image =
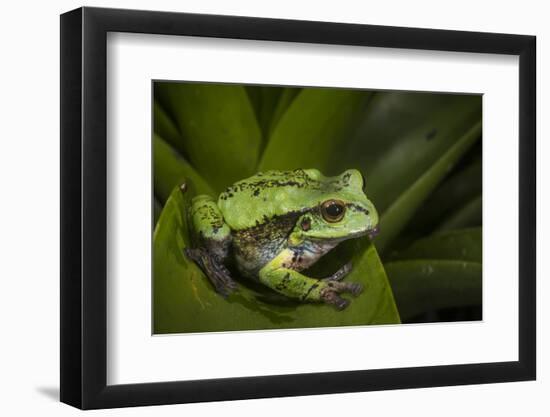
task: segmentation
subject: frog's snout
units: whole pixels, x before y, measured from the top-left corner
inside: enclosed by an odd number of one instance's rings
[[[373,228],[368,230],[367,233],[367,234],[371,240],[372,239],[378,235],[380,231],[380,229],[378,225]]]

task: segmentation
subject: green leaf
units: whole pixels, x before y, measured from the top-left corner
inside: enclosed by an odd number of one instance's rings
[[[270,137],[271,134],[278,124],[281,118],[285,113],[298,94],[301,90],[301,88],[292,88],[288,87],[284,88],[275,107],[271,118],[269,127],[267,132]]]
[[[259,122],[261,110],[262,104],[262,99],[260,90],[260,86],[250,85],[245,85],[245,90],[247,94],[251,105]]]
[[[455,260],[482,263],[482,230],[480,226],[476,228],[462,229],[438,233],[422,239],[418,240],[408,248],[393,255],[391,260],[420,259]]]
[[[190,163],[208,182],[218,193],[234,182],[252,175],[258,160],[262,137],[255,114],[245,88],[240,85],[232,85],[189,83],[175,83],[161,82],[155,84],[155,96],[176,122],[183,139],[179,151],[188,158]]]
[[[182,149],[183,140],[179,132],[177,127],[172,120],[158,102],[156,99],[154,102],[154,110],[153,114],[154,120],[154,131],[161,137],[173,146],[177,148]]]
[[[156,227],[156,223],[157,223],[160,216],[162,210],[162,206],[161,204],[156,197],[154,197],[153,206],[154,224]]]
[[[443,308],[481,305],[482,265],[482,228],[473,228],[435,234],[417,241],[407,249],[394,254],[391,261],[384,264],[393,289],[399,310],[403,318],[407,320],[418,314]]]
[[[481,96],[449,94],[405,92],[375,92],[368,104],[367,109],[355,134],[349,138],[347,144],[334,155],[334,163],[338,165],[340,171],[355,166],[359,166],[367,180],[367,189],[380,211],[384,211],[394,200],[469,128],[481,119]]]
[[[271,169],[286,170],[301,168],[316,168],[320,170],[326,175],[334,175],[341,172],[335,172],[332,160],[335,152],[347,144],[349,135],[356,127],[371,93],[357,90],[330,89],[325,88],[308,88],[301,91],[281,117],[272,133],[259,165],[259,172]]]
[[[153,141],[154,179],[154,191],[161,203],[165,202],[173,188],[185,183],[193,194],[208,194],[212,196],[217,196],[207,183],[182,156],[159,136],[154,133]]]
[[[255,110],[256,116],[265,141],[268,135],[272,117],[277,106],[281,95],[284,89],[281,87],[259,86],[246,86],[246,90]]]
[[[445,179],[422,205],[417,211],[414,216],[414,221],[409,224],[404,232],[408,237],[413,239],[430,234],[447,218],[451,216],[457,211],[457,207],[461,208],[475,198],[481,195],[482,189],[482,172],[481,149],[479,147],[479,153],[472,162]],[[481,225],[481,222],[478,223],[464,226]]]
[[[190,196],[175,189],[165,205],[154,234],[154,333],[172,333],[293,328],[400,323],[399,317],[384,270],[374,247],[367,238],[348,242],[345,246],[336,249],[333,259],[329,259],[331,254],[325,256],[327,266],[333,268],[351,258],[354,268],[346,280],[362,283],[365,287],[363,293],[353,299],[349,307],[343,311],[338,311],[330,306],[319,304],[301,304],[273,293],[263,286],[238,278],[239,290],[225,299],[217,294],[199,268],[184,256],[183,249],[190,244],[187,214]]]
[[[424,259],[420,260],[408,260],[385,263],[385,268],[391,284],[401,316],[406,321],[419,314],[443,308],[481,305],[482,301],[482,263],[457,260],[439,260]]]
[[[474,226],[481,225],[482,223],[482,196],[480,195],[469,201],[461,207],[459,207],[456,211],[446,218],[438,228],[438,231],[442,231]]]
[[[416,210],[429,195],[452,168],[464,153],[479,139],[481,131],[481,121],[478,121],[464,133],[453,145],[440,155],[436,161],[430,166],[411,184],[384,210],[380,220],[380,226],[381,232],[376,241],[376,245],[379,251],[383,251],[388,244],[403,229],[413,216]]]

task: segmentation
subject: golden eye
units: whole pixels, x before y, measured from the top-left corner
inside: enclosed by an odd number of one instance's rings
[[[344,216],[345,212],[345,205],[342,201],[336,200],[328,200],[323,202],[321,206],[321,213],[324,219],[328,222],[337,222],[341,220]]]

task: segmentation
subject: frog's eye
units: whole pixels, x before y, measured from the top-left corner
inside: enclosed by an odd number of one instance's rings
[[[321,206],[321,213],[324,219],[328,222],[337,222],[341,220],[344,216],[345,212],[345,205],[342,201],[336,200],[328,200],[323,202]]]

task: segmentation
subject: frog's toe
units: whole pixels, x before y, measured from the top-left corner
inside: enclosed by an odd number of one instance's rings
[[[348,292],[355,296],[359,295],[363,290],[363,286],[361,284],[352,282],[350,283],[345,283],[348,284],[347,289]]]
[[[324,281],[341,281],[345,276],[351,272],[352,268],[352,264],[353,263],[349,262],[346,264],[337,271],[332,275],[324,279]]]
[[[322,301],[328,304],[334,305],[338,310],[342,310],[346,308],[350,303],[350,301],[343,298],[338,294],[345,293],[349,293],[355,296],[359,295],[362,292],[363,288],[362,284],[351,282],[328,281],[325,288],[320,292],[320,297]]]
[[[363,287],[361,284],[353,282],[329,281],[327,285],[329,289],[335,292],[340,293],[346,292],[351,294],[355,296],[361,293],[363,289]]]
[[[345,299],[341,298],[335,304],[335,305],[338,310],[344,310],[350,303],[351,302]]]
[[[321,297],[322,301],[328,304],[334,305],[338,310],[343,310],[349,305],[350,301],[343,298],[338,295],[338,293],[331,289],[327,289],[321,293]]]

